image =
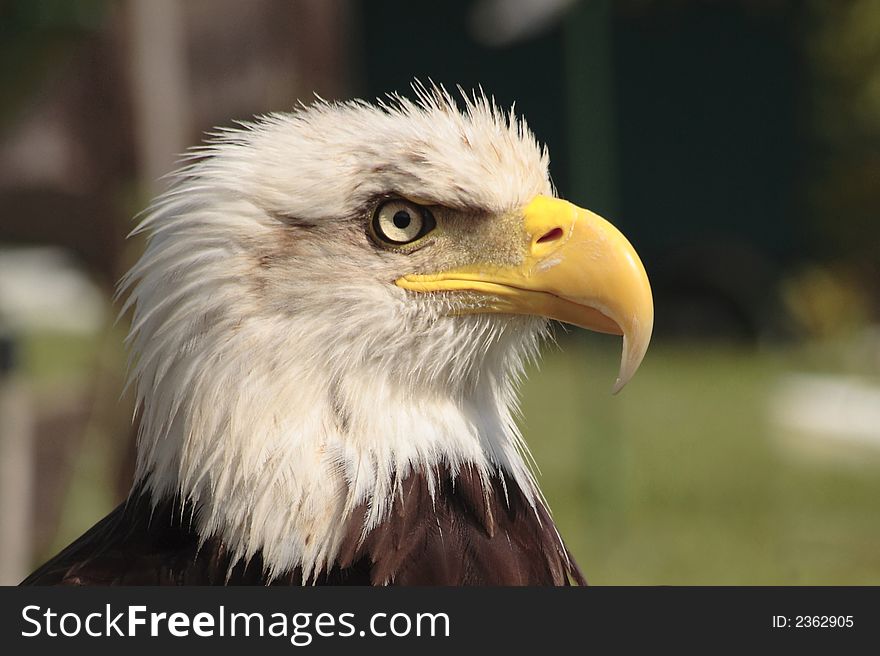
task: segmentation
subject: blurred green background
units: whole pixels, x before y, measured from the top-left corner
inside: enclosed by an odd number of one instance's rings
[[[126,319],[113,326],[112,286],[144,246],[123,238],[181,152],[214,126],[263,112],[291,109],[297,99],[367,97],[397,90],[407,95],[412,78],[483,89],[524,115],[551,152],[551,172],[561,195],[611,218],[642,254],[655,291],[656,336],[639,373],[619,396],[609,395],[619,356],[619,340],[557,328],[557,340],[523,385],[522,426],[540,468],[540,481],[565,539],[594,584],[880,584],[880,2],[767,0],[456,0],[440,3],[349,0],[8,0],[0,4],[0,360],[0,583],[11,583],[89,527],[127,494],[132,468],[131,398],[120,397],[124,378]]]

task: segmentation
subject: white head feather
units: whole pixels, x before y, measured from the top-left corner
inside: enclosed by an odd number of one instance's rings
[[[395,97],[388,103],[318,103],[290,114],[274,114],[222,133],[199,153],[203,158],[177,173],[174,188],[157,200],[137,230],[149,236],[146,252],[120,284],[135,312],[129,338],[132,357],[131,377],[141,415],[137,476],[156,499],[176,495],[200,507],[195,520],[201,536],[219,535],[237,557],[248,559],[259,550],[273,575],[301,566],[306,579],[334,561],[348,515],[366,502],[365,533],[385,516],[401,481],[414,469],[427,473],[430,486],[434,472],[473,464],[485,478],[502,469],[537,503],[541,503],[514,419],[517,381],[526,359],[534,356],[547,322],[537,318],[483,314],[449,317],[450,301],[409,293],[392,284],[407,265],[407,256],[378,250],[365,235],[363,210],[375,197],[390,193],[454,208],[479,208],[495,214],[516,211],[538,194],[552,194],[546,153],[522,121],[501,111],[483,95],[466,100],[462,111],[445,91],[420,89],[417,103]]]

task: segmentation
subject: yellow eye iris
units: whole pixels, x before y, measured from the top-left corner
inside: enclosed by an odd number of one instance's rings
[[[415,241],[426,234],[436,226],[433,217],[427,209],[412,203],[400,200],[390,200],[379,206],[374,216],[372,225],[374,234],[379,240],[394,245],[403,245]]]

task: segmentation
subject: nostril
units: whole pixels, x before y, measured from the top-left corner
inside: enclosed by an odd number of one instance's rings
[[[563,230],[557,226],[539,238],[536,243],[539,244],[557,240],[562,238],[563,234]]]

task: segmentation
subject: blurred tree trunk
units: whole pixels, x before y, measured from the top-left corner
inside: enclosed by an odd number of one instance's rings
[[[130,80],[134,121],[136,155],[141,179],[154,195],[165,187],[160,178],[173,169],[178,155],[183,152],[189,143],[191,122],[186,53],[186,29],[179,0],[128,0],[128,14],[130,37]]]

